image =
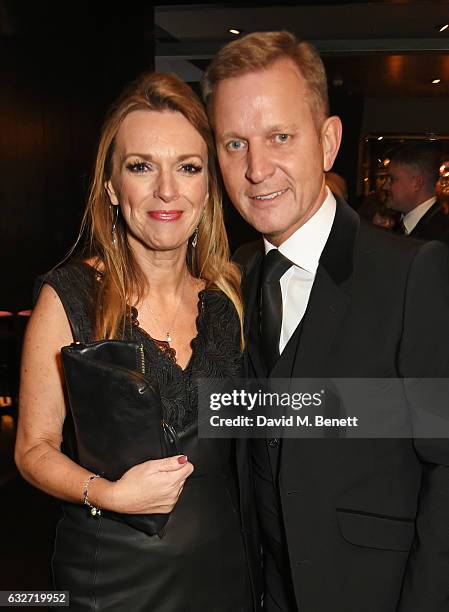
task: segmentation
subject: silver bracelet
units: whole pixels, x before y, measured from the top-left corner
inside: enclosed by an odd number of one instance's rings
[[[101,516],[101,510],[90,503],[88,499],[88,489],[90,484],[97,478],[101,478],[101,474],[96,474],[90,476],[86,481],[84,485],[83,500],[84,505],[88,506],[90,510],[90,514],[95,517]]]

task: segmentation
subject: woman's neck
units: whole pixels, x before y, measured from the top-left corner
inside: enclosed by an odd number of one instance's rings
[[[179,291],[185,280],[188,273],[186,262],[186,247],[171,251],[151,251],[149,250],[134,252],[135,259],[143,274],[151,291],[162,292],[165,296],[176,295]]]

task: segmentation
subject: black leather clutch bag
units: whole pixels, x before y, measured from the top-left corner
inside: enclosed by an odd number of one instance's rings
[[[158,459],[182,453],[176,431],[164,422],[159,390],[149,383],[144,374],[143,347],[135,342],[105,340],[88,344],[76,343],[61,349],[68,399],[74,423],[79,463],[84,467],[112,481],[119,479],[129,468],[150,459]],[[163,535],[163,530],[168,519],[169,514],[120,514],[105,512],[107,516],[126,522],[133,527],[150,535]]]

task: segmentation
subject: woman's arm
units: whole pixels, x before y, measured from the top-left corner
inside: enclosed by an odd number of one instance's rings
[[[38,488],[56,497],[71,502],[82,503],[85,483],[92,473],[78,465],[61,452],[62,429],[66,413],[63,386],[63,375],[60,357],[60,348],[73,342],[70,326],[59,297],[49,285],[44,285],[28,325],[23,348],[19,405],[19,417],[15,457],[18,468],[25,479]],[[171,511],[181,493],[184,482],[194,469],[183,456],[145,462],[130,469],[115,483],[102,478],[94,480],[89,487],[89,502],[97,507],[118,512],[135,513],[165,513]]]

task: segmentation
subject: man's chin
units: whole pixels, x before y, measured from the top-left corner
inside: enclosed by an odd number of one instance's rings
[[[288,228],[270,228],[265,231],[259,230],[265,239],[272,244],[278,247],[289,237],[294,233],[296,227],[292,227]]]

